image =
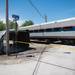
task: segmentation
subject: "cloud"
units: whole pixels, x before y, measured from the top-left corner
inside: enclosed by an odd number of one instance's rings
[[[18,24],[20,27],[25,20],[19,20],[18,23]]]
[[[0,21],[3,21],[5,23],[6,22],[5,18],[1,18]]]

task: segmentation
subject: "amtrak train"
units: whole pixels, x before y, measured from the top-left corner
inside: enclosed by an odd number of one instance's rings
[[[45,40],[49,41],[56,40],[64,40],[62,41],[67,40],[69,40],[74,41],[75,39],[75,18],[69,18],[67,19],[59,20],[51,22],[39,24],[34,25],[25,27],[21,27],[18,29],[23,30],[29,30],[30,34],[30,38],[33,39]]]

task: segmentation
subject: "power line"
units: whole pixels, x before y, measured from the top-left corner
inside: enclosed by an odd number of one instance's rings
[[[33,1],[29,0],[28,1],[30,4],[37,12],[41,17],[42,18],[44,19],[44,17],[38,9],[32,2]]]

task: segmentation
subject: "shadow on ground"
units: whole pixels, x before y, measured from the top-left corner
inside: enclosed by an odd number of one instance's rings
[[[20,46],[11,46],[9,49],[8,54],[9,52],[9,55],[18,53],[28,51],[33,50],[37,50],[34,48],[28,47],[26,47],[22,46],[24,47]],[[5,55],[6,53],[6,47],[4,47],[4,49],[2,53],[0,53],[0,55]]]

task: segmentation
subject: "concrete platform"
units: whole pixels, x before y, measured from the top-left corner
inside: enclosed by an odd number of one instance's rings
[[[11,57],[8,58],[12,58],[10,59],[12,60],[8,59],[10,61],[4,60],[1,60],[3,61],[4,61],[4,64],[1,63],[1,61],[0,59],[0,61],[1,65],[0,63],[0,75],[71,75],[75,75],[75,46],[59,45],[55,44],[45,45],[41,44],[43,45],[39,44],[31,44],[31,47],[36,48],[36,50],[33,50],[21,53],[19,53],[23,55],[18,55],[18,56],[16,59],[15,56]],[[37,63],[37,61],[40,55],[40,52],[44,49],[45,49],[44,53],[43,53],[36,69],[35,72],[34,71],[35,67]],[[13,61],[15,60],[17,63],[11,64],[7,62]],[[29,55],[33,55],[33,57],[26,57]],[[34,72],[34,74],[32,73]]]

